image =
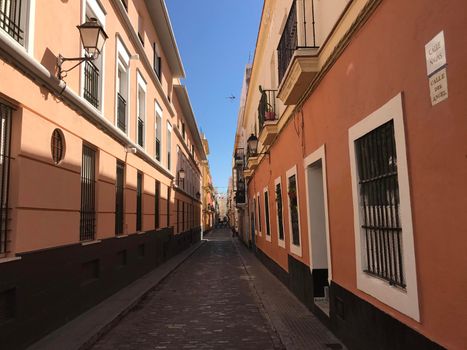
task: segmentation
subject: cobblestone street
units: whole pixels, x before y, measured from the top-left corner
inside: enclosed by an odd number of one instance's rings
[[[216,229],[207,236],[208,242],[202,246],[164,281],[155,288],[112,329],[94,345],[93,350],[124,349],[345,349],[338,341],[275,277],[268,272],[254,256],[236,240],[231,239],[231,231],[227,229]]]
[[[231,230],[223,229],[210,233],[209,242],[205,244],[162,283],[149,293],[147,297],[114,328],[108,333],[93,347],[97,350],[114,349],[284,349],[279,339],[264,317],[253,291],[241,260],[231,239]]]

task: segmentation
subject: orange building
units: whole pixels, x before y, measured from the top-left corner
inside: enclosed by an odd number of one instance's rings
[[[200,164],[207,159],[185,86],[180,83],[185,74],[164,1],[158,0],[86,0],[61,1],[9,0],[0,2],[0,71],[1,163],[0,294],[0,348],[23,347],[92,306],[186,247],[200,239],[202,175]],[[86,48],[87,31],[98,28],[106,44]]]
[[[249,220],[244,227],[260,258],[282,281],[352,349],[465,349],[467,336],[464,330],[467,322],[467,260],[464,248],[466,242],[467,172],[467,122],[463,108],[467,90],[466,47],[463,33],[467,30],[467,3],[460,0],[441,2],[390,0],[309,0],[283,1],[265,0],[245,107],[239,118],[235,148],[248,149],[244,175],[247,182],[247,211]]]

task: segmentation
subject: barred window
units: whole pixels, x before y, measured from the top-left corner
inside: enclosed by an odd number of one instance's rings
[[[279,240],[284,240],[283,220],[282,207],[282,195],[281,184],[277,182],[275,191],[276,195],[277,214],[278,224],[278,232]]]
[[[10,166],[10,143],[12,110],[7,106],[0,103],[0,207],[0,254],[4,254],[8,252],[9,247],[8,226],[9,217],[8,206],[9,180]]]
[[[288,178],[288,188],[289,204],[290,216],[292,235],[292,244],[299,246],[300,244],[300,233],[299,220],[298,205],[297,190],[296,175],[293,175]]]
[[[366,263],[365,272],[388,281],[390,284],[405,288],[404,272],[402,254],[402,230],[400,218],[400,203],[396,149],[394,133],[394,122],[391,120],[368,133],[355,141],[358,175],[360,207],[362,223],[361,227],[364,234],[362,244],[364,248]]]
[[[80,222],[80,240],[82,241],[95,239],[95,216],[96,218],[95,208],[95,151],[90,147],[83,145],[82,154],[81,181],[81,199]]]
[[[63,159],[65,154],[65,143],[64,136],[61,130],[57,129],[55,129],[52,134],[51,143],[51,151],[53,160],[55,164],[59,164]]]

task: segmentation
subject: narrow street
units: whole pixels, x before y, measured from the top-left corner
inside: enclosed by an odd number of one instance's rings
[[[94,350],[120,349],[343,349],[336,339],[292,295],[275,277],[268,273],[260,263],[239,241],[231,238],[231,231],[227,229],[216,229],[205,238],[209,240],[165,280],[150,292],[145,299],[94,345]],[[269,280],[257,280],[254,271],[259,267]],[[288,318],[300,320],[300,328],[295,328]],[[272,293],[265,293],[263,289],[265,282]],[[274,294],[282,300],[274,302]],[[263,306],[266,299],[269,307]],[[313,328],[307,330],[307,325]],[[275,311],[272,307],[279,307]]]

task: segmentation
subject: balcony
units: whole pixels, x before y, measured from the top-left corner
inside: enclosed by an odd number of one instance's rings
[[[278,74],[280,84],[278,94],[278,98],[282,100],[285,105],[292,105],[297,104],[299,100],[319,70],[319,63],[317,54],[319,48],[316,42],[314,7],[314,0],[294,0],[291,7],[288,18],[277,49],[278,53]]]
[[[139,146],[144,147],[144,120],[143,122],[142,118],[138,117],[137,131],[138,143]]]
[[[24,26],[25,22],[22,16],[26,12],[24,8],[26,4],[20,0],[0,1],[0,28],[2,29],[16,41],[21,45],[24,45]]]
[[[122,131],[126,133],[126,101],[120,93],[117,94],[118,99],[117,104],[117,125]]]
[[[270,145],[279,132],[278,127],[278,116],[276,106],[276,90],[263,90],[261,86],[259,87],[261,94],[261,96],[258,107],[258,117],[260,134],[259,135],[259,142],[266,146]]]
[[[255,170],[259,163],[259,157],[256,155],[250,155],[248,158],[247,165],[248,169],[252,171]]]
[[[252,173],[253,175],[253,170],[249,169],[245,169],[243,173],[245,179],[248,180],[250,177],[251,179]]]
[[[245,153],[243,148],[237,148],[235,152],[235,166],[243,168],[245,165]]]
[[[99,69],[90,61],[86,61],[84,71],[84,88],[83,95],[86,100],[91,103],[94,107],[99,108]]]

